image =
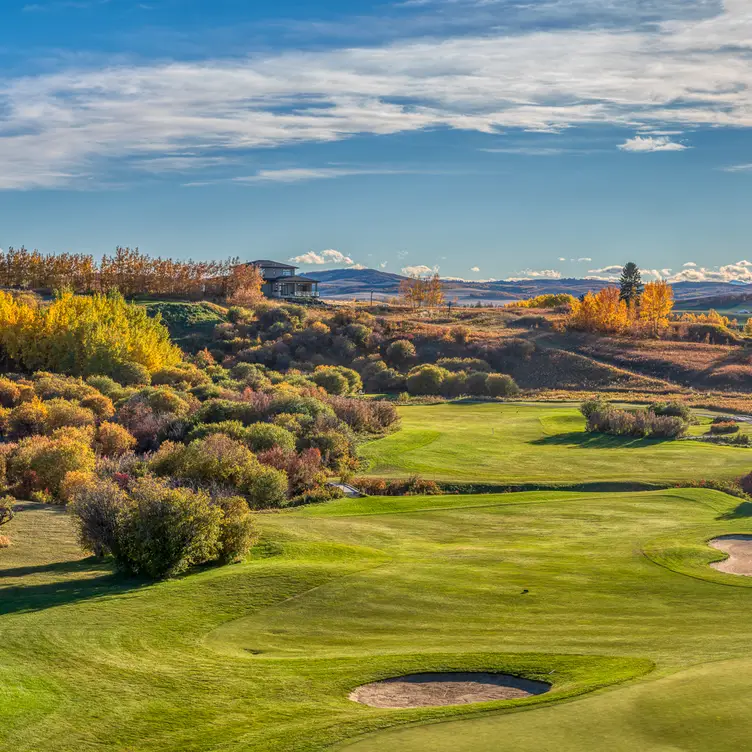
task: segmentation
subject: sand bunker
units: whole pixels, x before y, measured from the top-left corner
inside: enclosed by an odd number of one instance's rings
[[[524,698],[548,692],[550,684],[520,678],[509,675],[489,673],[422,673],[393,678],[361,686],[354,690],[349,696],[351,700],[374,707],[383,708],[409,708],[454,705]]]
[[[727,535],[710,540],[708,545],[729,555],[728,559],[718,562],[713,562],[710,566],[719,571],[744,576],[752,576],[752,535]]]

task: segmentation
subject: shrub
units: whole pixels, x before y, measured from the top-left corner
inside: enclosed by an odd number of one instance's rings
[[[649,408],[654,414],[661,416],[678,417],[687,422],[692,421],[692,411],[688,406],[679,402],[674,401],[670,402],[661,402],[652,404]]]
[[[103,456],[108,457],[117,457],[135,448],[137,441],[135,437],[123,426],[110,422],[104,422],[97,429],[95,440],[95,447],[97,452]]]
[[[222,516],[221,508],[212,504],[208,494],[184,488],[172,488],[152,478],[144,478],[136,481],[131,488],[132,503],[126,506],[119,533],[127,557],[124,563],[129,571],[156,579],[161,579],[179,574],[191,566],[215,559],[220,553],[219,539]]]
[[[430,495],[441,495],[442,491],[439,485],[433,481],[423,479],[419,476],[413,476],[407,479],[386,480],[377,478],[360,477],[353,479],[352,484],[359,490],[367,495],[378,496]]]
[[[385,401],[344,398],[331,398],[330,403],[337,418],[343,421],[353,430],[360,433],[381,433],[396,425],[400,420],[398,412],[393,404]]]
[[[467,375],[465,382],[465,387],[466,393],[472,396],[487,396],[488,392],[487,386],[488,374],[484,372],[472,372]]]
[[[2,549],[7,548],[11,546],[11,540],[8,536],[2,535],[0,535],[0,549]]]
[[[44,403],[36,397],[32,401],[23,402],[12,409],[6,420],[8,435],[14,438],[22,438],[43,433],[46,427],[47,409]]]
[[[274,448],[276,445],[284,450],[292,451],[295,447],[296,441],[294,434],[284,428],[276,425],[265,423],[257,423],[245,429],[245,434],[244,443],[254,452],[262,452]]]
[[[349,382],[339,371],[335,366],[318,366],[312,377],[313,382],[324,389],[328,393],[334,395],[346,395],[349,391]]]
[[[60,489],[60,484],[67,473],[71,471],[92,472],[95,466],[94,452],[88,444],[68,437],[54,438],[34,436],[22,440],[8,460],[8,475],[10,480],[19,484],[28,492],[47,489],[53,496],[57,497]]]
[[[86,378],[86,383],[91,386],[105,396],[115,399],[119,398],[122,393],[123,387],[110,377],[102,375],[93,375]]]
[[[282,472],[262,465],[245,445],[222,434],[218,434],[194,441],[186,446],[166,442],[152,458],[148,465],[157,475],[170,476],[186,481],[193,481],[205,487],[230,488],[244,495],[252,508],[267,508],[285,505],[288,479]]]
[[[131,361],[127,361],[116,365],[112,370],[111,374],[114,379],[121,384],[128,386],[139,386],[151,384],[151,376],[147,367],[139,363]]]
[[[484,360],[477,358],[456,358],[442,358],[437,361],[436,365],[450,371],[455,372],[461,371],[490,372],[492,367]]]
[[[218,540],[219,560],[224,563],[228,563],[242,559],[258,539],[258,534],[253,518],[246,501],[243,497],[234,496],[232,497],[220,497],[216,500],[216,504],[222,511]]]
[[[21,392],[17,385],[8,379],[0,378],[0,406],[7,408],[15,406],[20,400],[21,396]]]
[[[595,413],[605,413],[610,409],[610,405],[606,401],[599,399],[594,400],[588,400],[580,404],[580,412],[587,420]]]
[[[8,523],[13,519],[15,512],[15,499],[10,496],[0,497],[0,526]]]
[[[70,471],[65,474],[60,484],[60,488],[58,494],[59,498],[63,503],[68,504],[74,500],[77,496],[91,485],[97,479],[93,473],[85,471]]]
[[[288,494],[291,499],[309,493],[326,482],[326,474],[323,468],[321,453],[316,447],[307,449],[298,454],[290,451],[286,451],[280,447],[276,447],[258,455],[259,462],[284,472],[288,479]]]
[[[105,420],[114,416],[115,410],[112,399],[102,394],[91,394],[81,399],[80,403],[81,407],[89,409],[92,411],[98,420]]]
[[[731,420],[725,420],[727,421],[713,422],[710,427],[710,435],[724,435],[738,433],[740,429],[739,424]]]
[[[520,389],[512,377],[506,374],[489,374],[486,383],[488,394],[493,397],[509,397],[519,395]]]
[[[55,398],[44,403],[47,413],[45,420],[45,429],[48,434],[59,428],[66,426],[80,427],[87,426],[93,426],[95,422],[95,416],[93,411],[76,403],[60,398]]]
[[[468,393],[467,384],[467,374],[463,371],[457,372],[450,372],[443,380],[441,384],[441,389],[442,395],[450,398],[457,397]]]
[[[201,405],[194,415],[196,423],[221,423],[227,421],[238,421],[245,426],[260,420],[264,417],[255,406],[248,402],[242,402],[223,399],[209,399]]]
[[[208,375],[194,366],[187,364],[183,364],[161,368],[151,375],[151,384],[155,386],[163,385],[178,386],[176,385],[186,384],[191,387],[200,385],[210,383],[211,379]]]
[[[679,418],[668,416],[658,416],[648,410],[641,410],[634,413],[609,407],[604,410],[594,410],[587,418],[587,431],[620,436],[625,436],[661,438],[677,438],[686,432],[687,424]]]
[[[449,373],[447,370],[434,365],[422,365],[412,369],[408,375],[407,382],[408,392],[412,395],[437,395],[441,394],[442,383]]]
[[[416,350],[414,344],[408,340],[402,339],[393,342],[388,346],[385,354],[387,361],[396,367],[404,367],[416,358]]]

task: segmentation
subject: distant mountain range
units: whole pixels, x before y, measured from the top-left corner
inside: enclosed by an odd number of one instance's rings
[[[578,296],[592,290],[599,289],[607,284],[596,280],[571,279],[541,279],[514,281],[504,280],[489,282],[479,282],[448,280],[444,283],[447,298],[465,305],[477,303],[502,303],[552,293],[566,293]],[[398,294],[399,284],[405,277],[397,274],[371,269],[333,269],[304,275],[320,281],[319,289],[323,297],[337,299],[369,299],[372,292],[374,300],[385,300]],[[680,282],[673,285],[676,299],[680,301],[710,297],[740,296],[752,291],[752,285],[735,282],[728,283],[710,282]]]

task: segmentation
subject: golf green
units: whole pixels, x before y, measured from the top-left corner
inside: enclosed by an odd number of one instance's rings
[[[620,482],[671,483],[691,479],[727,479],[741,476],[752,470],[752,449],[711,445],[692,441],[638,439],[588,434],[576,404],[475,403],[441,403],[443,404],[399,407],[403,427],[396,433],[363,445],[362,454],[369,464],[363,475],[401,478],[416,473],[427,479],[445,481],[526,484]]]

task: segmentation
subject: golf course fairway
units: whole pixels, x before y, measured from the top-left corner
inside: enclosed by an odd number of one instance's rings
[[[402,430],[364,445],[363,454],[370,464],[364,475],[387,477],[403,477],[415,474],[438,481],[479,482],[508,484],[625,482],[670,483],[688,480],[737,478],[750,471],[752,453],[746,448],[715,446],[694,441],[657,440],[610,436],[585,432],[585,421],[574,404],[478,403],[455,403],[399,407],[402,423]],[[707,431],[697,426],[691,433]]]

